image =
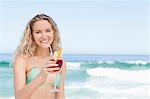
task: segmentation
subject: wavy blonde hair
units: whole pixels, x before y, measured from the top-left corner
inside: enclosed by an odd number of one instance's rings
[[[52,26],[52,28],[54,32],[53,42],[52,42],[51,46],[53,51],[54,51],[58,50],[61,46],[60,40],[59,31],[57,27],[57,25],[53,20],[52,18],[44,14],[38,14],[30,20],[26,26],[26,28],[25,28],[23,36],[19,44],[15,53],[15,56],[21,56],[19,55],[28,56],[34,56],[38,48],[38,47],[33,38],[32,29],[33,26],[35,22],[41,20],[45,20],[49,21],[49,22]]]

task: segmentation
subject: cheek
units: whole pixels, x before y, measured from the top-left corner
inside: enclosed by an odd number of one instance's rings
[[[33,35],[33,38],[36,44],[37,43],[39,42],[39,38],[41,38],[37,35]]]
[[[54,34],[51,34],[51,41],[50,39],[51,43],[54,39]]]

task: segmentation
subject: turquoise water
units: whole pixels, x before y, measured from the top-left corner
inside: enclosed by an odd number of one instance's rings
[[[122,55],[117,56],[111,55],[64,55],[64,58],[67,62],[67,73],[66,77],[65,86],[66,99],[149,99],[150,95],[150,57],[142,55],[143,56],[129,55],[124,56]],[[9,65],[11,58],[11,54],[0,54],[0,99],[13,99],[13,80],[12,69],[11,65]]]

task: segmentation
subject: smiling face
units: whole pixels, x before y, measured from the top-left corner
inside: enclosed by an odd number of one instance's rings
[[[51,45],[53,41],[54,32],[52,28],[52,26],[49,21],[45,20],[41,20],[37,21],[33,24],[32,29],[33,38],[35,42],[38,46],[39,47],[43,48],[47,48],[47,45]]]
[[[48,50],[48,46],[46,45],[51,45],[53,52],[59,50],[61,47],[61,45],[59,31],[57,25],[51,17],[44,14],[38,14],[35,16],[31,19],[30,19],[25,28],[22,39],[21,39],[19,44],[16,50],[15,56],[23,55],[24,56],[33,56],[37,54],[37,52],[41,51],[45,51],[46,53]]]

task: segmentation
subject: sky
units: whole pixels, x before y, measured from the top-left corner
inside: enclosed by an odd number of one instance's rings
[[[60,32],[63,50],[63,54],[95,54],[131,55],[150,55],[150,4],[149,0],[20,0],[22,1],[16,0],[0,0],[0,53],[13,53],[15,50],[23,34],[24,29],[28,21],[37,14],[44,13],[52,17],[57,24]]]

